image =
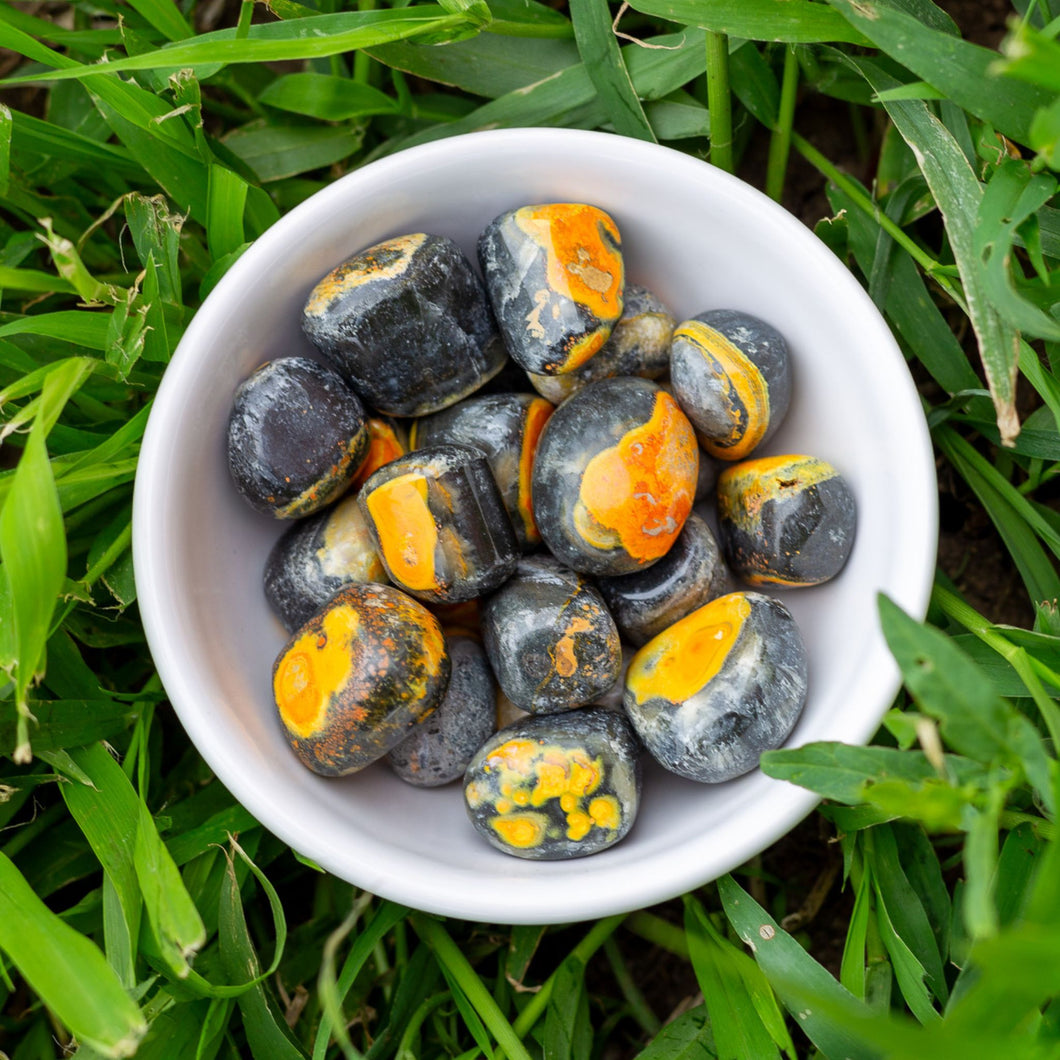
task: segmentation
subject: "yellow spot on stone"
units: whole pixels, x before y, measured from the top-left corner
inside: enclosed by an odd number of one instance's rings
[[[577,669],[578,663],[575,648],[575,634],[591,631],[592,625],[586,618],[578,616],[573,618],[556,644],[554,651],[554,661],[556,673],[561,677],[568,677],[574,674]]]
[[[576,795],[568,791],[561,795],[559,802],[561,810],[565,813],[569,813],[577,807],[579,801]]]
[[[332,696],[344,687],[350,676],[352,664],[351,642],[357,635],[361,621],[356,610],[346,604],[332,609],[325,614],[320,629],[305,632],[290,645],[276,666],[273,684],[274,699],[282,720],[288,729],[304,739],[313,736],[323,727]]]
[[[583,811],[575,811],[567,815],[567,837],[573,841],[579,841],[589,832],[593,824],[592,818]]]
[[[618,828],[621,822],[621,810],[617,799],[611,795],[605,795],[593,799],[588,806],[588,812],[595,825],[613,830]]]
[[[751,459],[725,469],[719,476],[717,486],[719,516],[746,528],[757,520],[765,503],[777,499],[787,493],[793,494],[837,476],[837,470],[826,461],[807,455],[791,454]]]
[[[392,478],[367,494],[366,503],[380,542],[383,559],[394,581],[412,590],[431,590],[439,587],[435,563],[435,552],[438,542],[437,526],[427,503],[428,482],[422,475],[412,472]]]
[[[533,469],[539,437],[554,409],[552,404],[542,398],[536,398],[531,403],[527,411],[520,448],[517,498],[518,512],[524,527],[527,541],[532,544],[540,543],[541,538],[534,519],[531,495]]]
[[[627,672],[626,687],[640,704],[657,697],[679,704],[692,697],[719,673],[751,610],[751,606],[745,593],[732,593],[714,600],[688,615],[651,640],[636,653]]]
[[[505,814],[509,813],[514,809],[514,804],[510,801],[506,799],[500,799],[495,802],[496,813]]]
[[[490,824],[502,840],[509,846],[520,849],[526,849],[539,845],[546,835],[548,819],[544,814],[529,811],[490,819]]]
[[[591,794],[600,784],[603,774],[603,765],[601,757],[591,761],[581,752],[573,752],[571,756],[569,790],[574,794],[580,796]]]
[[[669,394],[659,390],[650,419],[624,434],[614,445],[596,454],[585,467],[573,516],[576,531],[588,544],[606,551],[620,547],[643,564],[659,558],[668,551],[681,530],[693,504],[699,464],[698,447],[692,426]]]
[[[540,806],[550,799],[558,798],[567,790],[568,774],[564,766],[540,761],[536,766],[537,782],[530,796],[531,803],[535,806]]]
[[[482,803],[485,796],[480,785],[476,782],[472,780],[465,788],[465,797],[468,805],[473,809],[478,807]]]
[[[514,739],[507,741],[489,755],[487,761],[489,766],[493,768],[503,768],[524,777],[530,776],[533,768],[533,760],[538,748],[532,740]]]

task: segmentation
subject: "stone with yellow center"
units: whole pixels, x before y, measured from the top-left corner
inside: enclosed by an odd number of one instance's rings
[[[624,707],[644,746],[661,765],[679,775],[705,783],[726,781],[756,768],[761,752],[778,747],[787,739],[804,706],[807,692],[807,659],[800,633],[788,609],[778,601],[758,593],[737,592],[722,596],[701,607],[652,639],[636,653],[627,672]]]
[[[588,707],[559,714],[531,717],[493,735],[470,762],[464,778],[465,803],[469,817],[481,835],[498,850],[524,858],[552,860],[584,856],[607,849],[628,834],[639,808],[640,776],[637,741],[624,715],[602,707]]]
[[[305,766],[327,777],[354,773],[382,757],[440,704],[449,680],[451,665],[439,623],[421,604],[390,586],[353,584],[341,590],[325,608],[297,630],[278,655],[273,668],[273,695],[278,717],[290,745]]]

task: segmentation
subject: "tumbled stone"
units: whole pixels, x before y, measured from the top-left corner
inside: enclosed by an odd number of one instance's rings
[[[265,362],[237,388],[227,428],[227,456],[230,473],[239,492],[254,509],[282,519],[307,516],[329,504],[347,489],[367,454],[368,442],[363,404],[342,378],[331,369],[307,358],[289,357]]]
[[[416,450],[381,467],[367,481],[357,497],[381,559],[392,583],[424,601],[459,602],[487,593],[504,582],[515,569],[518,551],[512,526],[483,452],[466,446],[442,445]]]
[[[531,475],[540,434],[554,407],[541,397],[524,393],[502,394],[476,395],[443,410],[415,421],[410,428],[410,441],[413,448],[452,443],[469,445],[480,449],[486,456],[521,549],[526,550],[540,543],[541,539],[534,520],[531,496]]]
[[[655,564],[643,570],[620,576],[597,578],[597,585],[624,639],[639,647],[698,607],[733,589],[732,579],[713,534],[707,523],[693,512],[668,553]]]
[[[314,772],[330,777],[355,773],[383,756],[440,704],[450,677],[450,663],[443,634],[437,620],[422,604],[389,585],[348,585],[291,637],[274,662],[272,680],[274,701],[285,736],[299,759]]]
[[[620,673],[622,660],[619,633],[599,593],[586,579],[547,556],[532,556],[521,559],[514,575],[484,605],[481,622],[484,646],[501,688],[515,705],[531,713],[553,713],[590,703],[599,694],[611,688]]]
[[[276,543],[267,560],[264,575],[265,597],[287,631],[291,632],[303,624],[346,584],[386,582],[386,572],[377,553],[355,495],[347,495],[331,507],[291,526]]]
[[[555,860],[586,856],[610,848],[628,834],[640,806],[640,772],[637,742],[624,716],[606,708],[589,707],[556,715],[531,717],[500,730],[476,753],[465,774],[464,793],[468,815],[477,830],[497,850],[526,859]]]
[[[620,378],[597,381],[580,389],[556,410],[542,433],[533,470],[532,494],[535,516],[545,544],[556,557],[574,569],[594,575],[622,575],[648,566],[664,556],[678,535],[692,507],[697,484],[699,452],[693,429],[672,396],[653,383],[644,379]]]
[[[620,376],[635,376],[655,380],[662,378],[669,370],[670,344],[676,321],[666,305],[645,287],[628,283],[625,289],[622,315],[604,346],[578,369],[558,375],[530,375],[531,382],[537,392],[554,404],[558,404],[589,382]]]
[[[303,312],[303,329],[310,340],[375,410],[388,415],[413,416],[440,409],[473,392],[501,369],[507,358],[481,283],[470,262],[451,238],[419,233],[396,237],[361,251],[332,270],[311,291]]]
[[[495,686],[493,675],[483,649],[476,641],[464,636],[447,636],[446,642],[452,670],[446,694],[437,709],[411,730],[407,737],[387,754],[385,762],[402,780],[417,787],[436,787],[461,778],[475,753],[494,731],[496,723]]]
[[[634,728],[651,755],[668,770],[697,782],[714,783],[732,779],[757,767],[762,752],[779,747],[789,735],[805,704],[807,689],[807,660],[801,637],[791,613],[778,601],[762,594],[736,592],[719,597],[683,618],[643,646],[633,659],[626,677],[625,708]]]
[[[751,314],[729,310],[706,311],[674,330],[671,352],[671,382],[675,396],[696,429],[700,443],[712,457],[729,461],[742,460],[771,436],[783,420],[790,403],[792,388],[790,357],[786,340],[775,328]]]
[[[854,542],[856,527],[856,506],[853,494],[840,473],[829,462],[806,455],[787,455],[749,460],[729,467],[719,477],[717,488],[719,528],[723,549],[733,571],[750,584],[793,587],[818,585],[836,576],[846,564]]]
[[[478,241],[478,254],[490,300],[509,353],[526,371],[541,374],[558,374],[578,368],[602,347],[622,313],[624,270],[619,232],[614,220],[600,208],[580,203],[553,203],[525,206],[502,214],[489,224]]]

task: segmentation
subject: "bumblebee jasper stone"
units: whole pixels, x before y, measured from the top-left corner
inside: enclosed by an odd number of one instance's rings
[[[452,670],[446,694],[438,708],[412,730],[385,758],[386,764],[404,781],[417,787],[436,787],[460,778],[477,750],[495,730],[496,715],[494,679],[484,652],[476,641],[460,636],[445,638]]]
[[[732,580],[714,536],[706,522],[693,512],[669,552],[655,564],[644,570],[621,576],[597,578],[597,584],[624,639],[639,647],[687,614],[713,599],[732,590]]]
[[[303,624],[346,584],[381,582],[386,581],[386,572],[379,558],[355,496],[349,494],[331,507],[291,526],[276,543],[267,559],[264,576],[264,588],[266,599],[289,633]]]
[[[455,602],[471,599],[499,586],[515,569],[517,554],[513,530],[484,454],[467,446],[445,445],[416,450],[376,470],[357,496],[380,556],[392,582],[426,601]]]
[[[450,663],[439,623],[423,605],[388,585],[347,585],[323,609],[293,635],[277,657],[273,669],[273,697],[287,739],[302,762],[316,773],[329,776],[352,774],[380,758],[441,703],[450,677]]]
[[[693,429],[671,395],[645,379],[619,378],[599,381],[581,388],[559,407],[548,422],[539,442],[532,480],[532,497],[536,520],[545,543],[556,557],[578,571],[599,575],[622,575],[648,566],[663,557],[677,537],[691,509],[696,489],[699,454]]]
[[[478,241],[478,255],[489,296],[509,353],[527,372],[556,375],[576,369],[601,349],[622,313],[624,270],[619,232],[611,216],[594,206],[572,202],[523,206],[500,215],[489,224]]]
[[[291,357],[266,362],[237,388],[227,428],[227,452],[229,471],[238,490],[253,508],[280,518],[294,518],[311,514],[341,495],[348,487],[367,454],[368,444],[364,409],[358,397],[334,371],[307,358]]]
[[[599,592],[581,576],[545,555],[522,558],[514,576],[487,601],[480,617],[484,645],[501,688],[515,705],[531,713],[552,713],[587,704],[614,684],[622,668],[620,636]]]
[[[699,782],[720,782],[742,775],[757,766],[762,751],[779,747],[788,736],[804,706],[807,688],[807,661],[800,634],[790,612],[779,602],[762,594],[736,592],[713,600],[662,632],[637,652],[626,675],[625,710],[646,748],[661,765],[679,775]]]
[[[420,233],[397,237],[363,250],[338,266],[314,287],[303,310],[303,328],[310,341],[327,357],[371,406],[387,415],[415,416],[447,406],[477,389],[503,366],[506,356],[481,283],[461,249],[449,238]]]
[[[830,463],[804,454],[753,459],[728,467],[719,477],[717,488],[719,528],[723,549],[734,572],[750,584],[789,587],[817,585],[835,576],[844,566],[852,548],[856,527],[856,506],[852,492],[838,471]]]
[[[503,852],[527,859],[554,860],[585,856],[611,847],[630,831],[639,808],[640,776],[637,742],[624,716],[605,708],[590,707],[557,715],[541,716],[514,723],[492,736],[473,758],[464,777],[464,798],[471,822],[490,844]]]
[[[729,461],[744,459],[774,432],[786,414],[791,398],[791,369],[787,343],[777,329],[749,314],[726,309],[704,313],[682,324],[674,331],[671,352],[671,381],[676,398],[696,429],[701,443],[710,456]]]
[[[625,289],[622,315],[604,346],[579,368],[561,375],[530,375],[531,382],[537,392],[554,404],[558,404],[587,383],[617,376],[637,376],[657,380],[668,372],[670,344],[676,320],[665,306],[649,289],[628,283]]]
[[[441,411],[415,421],[409,431],[412,448],[448,443],[466,444],[478,448],[485,454],[521,548],[527,549],[540,543],[541,539],[534,520],[531,499],[531,476],[539,435],[554,409],[550,403],[531,394],[507,393],[471,397]]]

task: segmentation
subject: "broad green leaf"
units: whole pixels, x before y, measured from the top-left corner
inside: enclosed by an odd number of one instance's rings
[[[710,117],[708,108],[689,97],[688,101],[671,99],[648,103],[644,109],[657,140],[668,141],[695,138],[709,139],[710,131]]]
[[[147,1029],[146,1022],[97,947],[49,910],[8,858],[0,852],[0,950],[7,954],[31,987],[72,1033],[101,1055],[108,1057],[127,1057],[136,1054],[137,1045]]]
[[[999,926],[1004,927],[1017,921],[1024,913],[1034,875],[1041,861],[1044,842],[1030,822],[1020,824],[1006,835],[998,860],[996,894]]]
[[[402,42],[380,45],[365,50],[381,63],[413,75],[460,88],[465,92],[492,99],[537,83],[579,63],[577,47],[571,40],[517,40],[487,33],[440,48]]]
[[[913,151],[944,220],[963,285],[970,318],[976,335],[987,380],[995,405],[999,429],[1003,443],[1013,440],[1019,432],[1019,423],[1015,407],[1015,385],[1018,355],[1018,335],[999,316],[983,287],[975,242],[975,221],[982,198],[982,189],[963,152],[949,132],[921,101],[885,103],[888,114]],[[897,83],[871,62],[852,60],[875,90],[893,87]]]
[[[998,72],[1029,85],[1060,94],[1060,45],[1055,38],[1055,33],[1050,34],[1041,31],[1028,21],[1014,23],[1013,30],[1002,43],[1001,50],[1005,58],[996,62]]]
[[[546,1009],[543,1043],[544,1054],[553,1060],[576,1060],[589,1054],[593,1041],[592,1026],[590,1022],[584,963],[576,958],[567,957],[562,963],[556,973],[555,983]]]
[[[0,104],[0,197],[5,196],[8,191],[10,175],[10,160],[14,121],[11,110],[5,105]]]
[[[922,751],[906,751],[880,746],[863,747],[831,742],[815,742],[798,748],[769,751],[762,754],[761,767],[766,775],[792,782],[815,792],[827,798],[854,805],[864,800],[867,788],[889,781],[900,781],[912,785],[939,778],[936,768]],[[949,755],[945,759],[946,769],[957,783],[968,783],[983,775],[982,767],[973,761]]]
[[[603,107],[612,126],[618,134],[655,142],[655,137],[624,63],[612,25],[612,18],[607,0],[570,0],[570,9],[579,55],[596,89],[598,100]]]
[[[136,1055],[138,1060],[174,1060],[178,1057],[191,1059],[197,1056],[197,1046],[210,1019],[211,1001],[194,1001],[172,1004],[153,1019],[148,1032]],[[217,1050],[202,1052],[203,1060],[207,1060],[216,1055]]]
[[[29,726],[31,744],[35,752],[41,752],[79,746],[112,737],[126,729],[138,713],[136,705],[105,698],[43,700],[30,697],[29,708],[35,720]],[[13,747],[16,739],[16,714],[13,703],[0,703],[0,747]],[[0,597],[0,609],[4,606]]]
[[[873,910],[873,890],[871,873],[863,870],[856,888],[853,908],[849,920],[840,966],[840,983],[858,999],[866,999],[866,948],[869,920]]]
[[[485,27],[486,33],[523,38],[570,38],[573,34],[571,23],[563,13],[535,0],[489,0],[489,7],[493,20]]]
[[[330,165],[349,157],[360,149],[363,139],[363,129],[337,126],[271,124],[261,121],[234,131],[225,138],[224,145],[244,162],[261,182],[274,181]]]
[[[129,4],[151,25],[171,41],[183,40],[193,35],[193,31],[180,12],[180,8],[169,0],[128,0]]]
[[[952,34],[933,29],[914,16],[878,0],[828,0],[829,4],[877,47],[937,89],[956,104],[1018,142],[1026,142],[1032,117],[1038,108],[1050,102],[1050,96],[1037,87],[1001,78],[994,71],[997,53]],[[874,85],[879,90],[892,90],[898,84]],[[947,207],[940,201],[944,214]]]
[[[810,0],[635,0],[629,5],[644,14],[702,28],[734,37],[755,40],[793,43],[844,42],[855,44],[867,43],[866,37],[852,28],[838,13]]]
[[[373,87],[342,77],[311,72],[304,72],[284,75],[268,85],[259,97],[259,101],[281,110],[329,121],[342,121],[374,115],[398,113],[399,107],[395,100]]]
[[[1045,312],[1018,292],[1012,274],[1016,229],[1051,199],[1056,191],[1057,181],[1045,174],[1034,174],[1026,164],[1014,159],[1005,159],[993,171],[980,204],[975,231],[975,245],[980,260],[983,286],[997,310],[1009,323],[1030,338],[1060,340],[1060,321]],[[1060,291],[1055,297],[1060,301]]]
[[[870,1025],[871,1011],[848,991],[791,936],[780,927],[729,875],[719,878],[718,887],[726,914],[739,935],[752,950],[755,959],[778,995],[809,1039],[827,1056],[845,1057],[851,1060],[875,1060],[883,1055]],[[834,1009],[845,1017],[843,1025],[821,1011],[817,1003]],[[815,999],[812,1003],[806,999],[807,995]]]
[[[209,166],[209,176],[207,210],[207,236],[210,253],[216,258],[229,254],[245,242],[243,219],[248,187],[247,182],[231,170],[218,164]]]
[[[663,1027],[644,1050],[636,1054],[636,1060],[717,1060],[709,1019],[704,1006],[700,1005],[680,1015]]]
[[[142,265],[147,269],[149,260],[156,274],[160,298],[171,304],[178,305],[182,304],[182,286],[178,258],[180,239],[184,218],[172,213],[164,197],[158,195],[150,197],[131,192],[124,200],[124,212],[138,257]]]

